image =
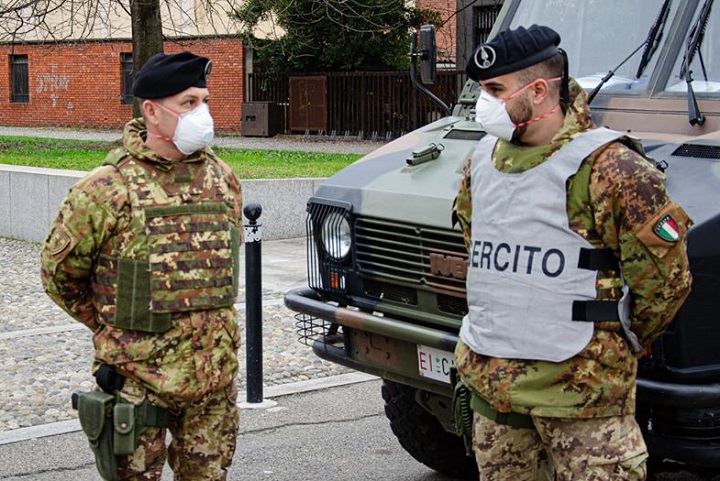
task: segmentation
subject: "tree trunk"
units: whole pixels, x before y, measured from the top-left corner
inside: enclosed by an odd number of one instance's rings
[[[131,0],[131,7],[132,42],[133,62],[133,70],[136,74],[147,60],[155,54],[163,52],[163,37],[160,10],[160,0]],[[136,98],[133,107],[133,114],[135,118],[141,116],[140,106]]]

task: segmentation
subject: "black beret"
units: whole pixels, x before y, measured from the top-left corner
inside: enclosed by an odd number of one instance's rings
[[[466,72],[470,79],[477,81],[493,78],[523,69],[550,58],[559,52],[560,35],[552,29],[545,26],[533,25],[526,29],[522,27],[512,30],[505,30],[500,32],[491,40],[478,46],[468,60]]]
[[[148,59],[135,76],[132,89],[133,95],[143,99],[157,99],[171,96],[191,87],[207,88],[206,81],[210,73],[212,64],[208,58],[198,56],[190,52],[186,51],[181,53],[168,55],[163,53],[159,53]]]

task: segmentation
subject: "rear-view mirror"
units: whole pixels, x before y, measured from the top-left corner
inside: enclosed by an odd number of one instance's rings
[[[420,58],[421,62],[420,69],[420,77],[423,84],[434,84],[436,73],[436,60],[435,25],[422,25],[420,31]]]

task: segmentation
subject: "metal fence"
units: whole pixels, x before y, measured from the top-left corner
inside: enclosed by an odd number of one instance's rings
[[[289,133],[313,132],[319,134],[368,138],[395,138],[444,116],[443,111],[426,96],[415,89],[408,72],[338,72],[295,75],[291,77],[324,77],[324,91],[321,98],[311,95],[298,99],[298,94],[290,95],[290,76],[277,76],[255,73],[249,75],[247,102],[274,102],[281,106],[280,132]],[[465,75],[462,71],[438,70],[435,84],[426,87],[451,107],[455,103],[464,85]],[[317,127],[311,129],[305,128],[296,120],[310,114],[316,118],[308,119],[307,125],[327,125],[325,132],[320,132]],[[307,109],[307,101],[316,104]]]

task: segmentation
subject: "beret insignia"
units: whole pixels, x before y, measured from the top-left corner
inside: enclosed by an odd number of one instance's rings
[[[496,55],[495,51],[491,46],[487,45],[481,45],[475,53],[474,57],[475,63],[479,69],[486,69],[493,66],[496,59]]]

